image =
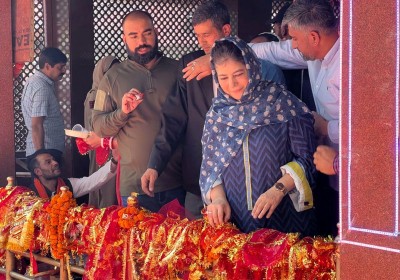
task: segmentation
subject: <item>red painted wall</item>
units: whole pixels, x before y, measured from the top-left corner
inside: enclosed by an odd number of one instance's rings
[[[12,68],[12,46],[11,23],[11,0],[2,0],[0,3],[0,48],[1,52],[0,57],[0,119],[0,186],[4,186],[7,184],[6,177],[15,175],[15,159],[14,136],[14,120],[13,91]]]
[[[342,43],[342,131],[341,212],[342,233],[341,240],[341,279],[400,279],[399,195],[399,157],[398,153],[399,109],[399,24],[398,12],[400,1],[396,0],[384,1],[342,1],[343,8],[341,33]]]

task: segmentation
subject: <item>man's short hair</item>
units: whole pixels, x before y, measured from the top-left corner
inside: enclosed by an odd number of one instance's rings
[[[67,58],[66,56],[60,49],[52,47],[47,47],[43,49],[42,50],[39,56],[39,69],[43,69],[45,65],[45,63],[47,63],[52,67],[57,64],[60,63],[67,63]]]
[[[192,25],[195,26],[208,20],[211,20],[217,29],[222,30],[222,27],[226,24],[230,24],[230,16],[228,8],[220,1],[211,0],[203,3],[198,6],[195,11],[193,15],[192,21]]]
[[[337,32],[337,20],[334,14],[333,8],[329,1],[325,0],[298,0],[291,4],[288,8],[283,19],[282,26],[286,26],[290,24],[293,28],[298,29],[309,30],[313,30],[321,32],[328,34],[332,32]]]
[[[269,32],[262,32],[256,35],[251,38],[250,42],[256,38],[261,37],[265,38],[266,42],[279,42],[279,38],[276,35]]]
[[[140,10],[134,10],[125,15],[123,19],[121,25],[123,29],[124,24],[127,19],[127,18],[134,17],[148,18],[151,22],[153,25],[153,19],[152,17],[148,12]]]
[[[33,177],[37,177],[35,173],[34,172],[35,168],[39,167],[39,163],[37,159],[38,156],[42,154],[50,154],[58,163],[59,161],[59,155],[58,155],[56,150],[52,149],[39,149],[33,154],[29,156],[27,156],[27,163],[28,169],[31,173]]]

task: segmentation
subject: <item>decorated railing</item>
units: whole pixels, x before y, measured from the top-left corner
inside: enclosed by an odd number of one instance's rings
[[[248,234],[242,233],[232,224],[225,224],[215,228],[210,226],[206,219],[189,220],[178,214],[180,210],[179,206],[170,208],[178,211],[168,211],[164,214],[150,212],[139,208],[135,197],[130,197],[128,207],[124,208],[116,206],[100,209],[84,206],[77,206],[70,192],[66,189],[48,201],[39,198],[27,189],[22,187],[0,188],[0,232],[1,264],[5,266],[5,258],[7,250],[14,252],[31,252],[29,274],[34,275],[38,273],[34,253],[60,261],[64,264],[63,270],[71,273],[70,260],[81,258],[85,260],[83,274],[85,279],[336,279],[335,264],[337,256],[337,246],[331,239],[318,237],[300,239],[297,233],[286,234],[270,229],[262,229]]]

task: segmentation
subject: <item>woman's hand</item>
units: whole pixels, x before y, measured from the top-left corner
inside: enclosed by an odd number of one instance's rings
[[[231,214],[231,209],[226,197],[226,195],[222,185],[218,185],[210,190],[210,195],[211,203],[207,206],[207,210],[206,212],[208,220],[211,226],[217,226],[224,223],[228,222],[230,218]]]
[[[253,218],[261,218],[266,215],[266,218],[270,218],[276,208],[282,200],[284,196],[284,193],[280,191],[273,186],[261,195],[260,196],[257,200],[254,207],[253,206],[252,214]]]
[[[207,206],[207,212],[206,210],[208,220],[211,226],[216,226],[220,225],[229,221],[231,213],[231,209],[229,204],[226,198],[218,198],[213,200],[211,204]]]

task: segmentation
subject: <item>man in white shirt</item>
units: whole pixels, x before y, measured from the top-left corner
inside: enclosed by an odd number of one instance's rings
[[[98,170],[88,177],[78,178],[61,178],[61,172],[59,164],[55,159],[52,153],[52,150],[40,149],[33,154],[31,159],[28,163],[29,170],[31,171],[34,178],[33,185],[29,187],[39,196],[42,198],[51,198],[54,194],[59,192],[61,186],[65,186],[69,187],[75,198],[81,197],[90,192],[98,189],[105,185],[110,179],[115,177],[116,173],[116,162],[114,159],[114,155],[116,158],[116,150],[113,150],[113,158]]]
[[[326,144],[338,144],[339,140],[339,116],[340,82],[339,71],[340,67],[339,44],[339,36],[337,28],[337,20],[334,15],[332,7],[327,1],[313,0],[300,0],[292,4],[286,12],[283,21],[283,26],[288,26],[288,31],[293,40],[282,41],[278,43],[262,43],[253,45],[252,48],[261,59],[265,59],[285,69],[297,69],[308,68],[312,90],[316,106],[317,113],[314,113],[316,134],[322,139],[328,137]]]

